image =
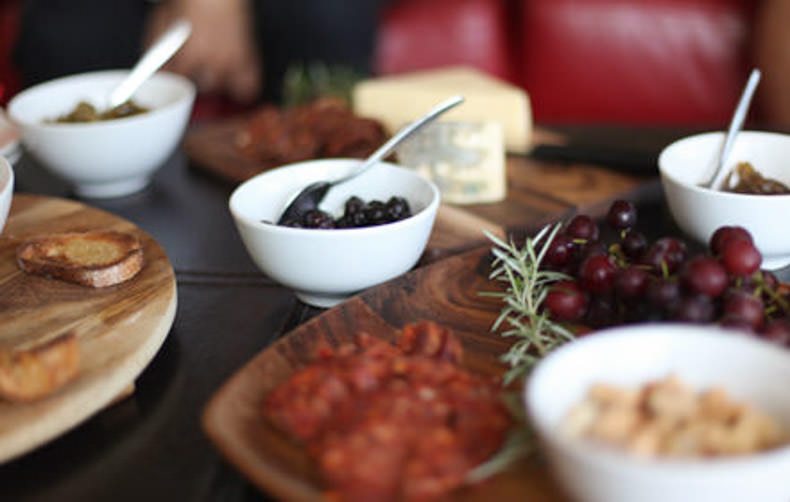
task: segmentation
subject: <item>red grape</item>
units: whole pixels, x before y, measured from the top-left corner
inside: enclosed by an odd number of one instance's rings
[[[626,257],[632,260],[638,260],[643,254],[647,248],[647,238],[641,232],[629,231],[622,239],[621,244],[621,248]]]
[[[570,220],[565,229],[565,233],[575,239],[593,240],[597,240],[599,235],[599,229],[596,223],[590,216],[584,214],[580,214],[575,216]]]
[[[617,320],[617,309],[613,298],[606,295],[597,295],[590,298],[587,311],[584,317],[584,323],[592,327],[597,328],[604,327],[616,324]]]
[[[739,276],[748,276],[758,271],[762,261],[762,256],[751,241],[732,239],[725,243],[721,255],[721,260],[726,270],[730,275]]]
[[[715,258],[703,256],[698,256],[689,260],[685,263],[681,272],[681,277],[682,285],[690,292],[703,294],[713,298],[720,296],[728,286],[728,277],[725,269]]]
[[[732,240],[746,240],[752,243],[752,238],[749,232],[745,228],[738,226],[723,226],[714,231],[709,242],[709,247],[712,254],[717,255],[721,254],[726,243]]]
[[[680,297],[680,286],[675,280],[667,278],[652,278],[646,287],[645,296],[649,304],[655,307],[660,308],[665,311],[671,310],[678,301]]]
[[[664,237],[657,240],[653,245],[649,247],[645,255],[642,260],[643,264],[650,265],[656,271],[660,273],[662,270],[662,263],[665,265],[668,273],[672,274],[676,272],[687,257],[687,251],[685,243],[676,238],[670,237]]]
[[[618,270],[615,280],[615,290],[619,298],[628,303],[632,303],[638,301],[643,297],[647,287],[649,275],[645,269],[634,266],[630,266],[623,269]]]
[[[583,261],[592,256],[599,255],[608,255],[608,248],[605,243],[597,240],[587,242],[580,247],[580,254],[582,261]]]
[[[544,263],[556,269],[560,269],[569,263],[573,255],[574,244],[572,238],[563,234],[557,234],[548,245],[548,247],[544,256]]]
[[[581,265],[578,273],[582,287],[589,292],[597,294],[603,293],[611,291],[614,285],[615,276],[617,272],[617,268],[611,258],[607,255],[595,254],[585,259]]]
[[[790,303],[790,295],[784,294],[779,298],[779,282],[773,274],[759,269],[763,259],[749,232],[742,227],[727,226],[716,229],[709,242],[710,253],[689,258],[685,240],[666,236],[651,242],[635,228],[638,213],[632,203],[618,199],[610,206],[605,218],[606,225],[619,232],[619,243],[612,247],[599,236],[599,227],[590,216],[582,214],[575,215],[548,246],[544,256],[544,267],[568,273],[573,279],[558,281],[550,286],[542,307],[554,320],[580,322],[594,328],[618,323],[672,320],[692,322],[718,322],[721,326],[752,332],[790,346],[790,310],[784,302]],[[782,315],[781,320],[770,319]]]
[[[672,310],[672,316],[673,320],[686,322],[699,323],[708,323],[714,320],[715,312],[713,301],[710,296],[697,294],[681,298]]]
[[[637,212],[636,207],[630,202],[622,199],[614,201],[610,207],[606,217],[606,220],[610,227],[616,230],[623,230],[631,228],[634,226],[637,220]]]
[[[587,309],[588,301],[587,295],[582,289],[577,282],[570,280],[561,280],[551,285],[544,300],[544,306],[549,313],[551,318],[560,321],[578,321],[583,317]]]
[[[724,299],[722,314],[731,320],[740,320],[749,325],[752,330],[757,330],[762,326],[764,317],[764,305],[761,299],[745,292],[741,291],[737,291],[732,293],[728,293]]]

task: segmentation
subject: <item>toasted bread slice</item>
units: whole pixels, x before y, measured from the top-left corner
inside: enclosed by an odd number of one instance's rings
[[[142,269],[144,262],[142,245],[136,237],[130,234],[114,231],[88,231],[90,232],[54,234],[32,238],[20,244],[17,250],[17,260],[21,269],[29,273],[62,280],[94,288],[99,288],[119,284],[132,278]]]
[[[70,381],[80,372],[80,357],[78,341],[74,334],[70,333],[26,350],[12,350],[0,347],[0,397],[12,401],[32,401],[46,397]]]

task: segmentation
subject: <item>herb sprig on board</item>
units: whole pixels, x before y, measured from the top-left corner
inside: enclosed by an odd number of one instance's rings
[[[526,376],[542,357],[558,346],[574,338],[574,334],[561,324],[551,320],[541,307],[551,284],[559,280],[568,279],[567,275],[559,272],[541,269],[540,265],[547,248],[539,244],[552,241],[563,225],[559,224],[546,226],[533,237],[528,237],[521,248],[511,240],[506,241],[486,232],[487,237],[496,245],[492,249],[494,260],[489,279],[505,283],[505,290],[501,292],[481,292],[483,296],[500,298],[504,305],[491,331],[502,329],[501,336],[514,340],[507,352],[502,355],[502,361],[509,367],[503,378],[506,385]]]
[[[310,102],[320,97],[333,96],[343,99],[346,103],[351,104],[353,87],[365,76],[350,67],[339,65],[330,65],[318,62],[313,62],[308,64],[296,64],[289,67],[284,75],[282,91],[284,105],[291,106]]]
[[[503,328],[501,336],[514,339],[509,349],[501,358],[508,367],[502,382],[507,387],[513,382],[524,378],[542,357],[558,346],[574,338],[574,334],[562,325],[550,319],[541,307],[551,284],[569,277],[561,272],[542,270],[540,266],[547,246],[541,245],[552,241],[563,225],[559,223],[545,227],[533,237],[528,237],[521,248],[511,240],[505,241],[486,231],[487,236],[494,244],[492,251],[494,258],[489,279],[506,283],[503,292],[480,292],[482,296],[498,298],[505,304],[492,327],[492,332]],[[500,449],[493,457],[470,472],[467,477],[468,482],[476,482],[502,472],[519,460],[535,452],[536,444],[532,432],[526,425],[526,419],[522,405],[520,391],[505,391],[504,398],[517,424]]]

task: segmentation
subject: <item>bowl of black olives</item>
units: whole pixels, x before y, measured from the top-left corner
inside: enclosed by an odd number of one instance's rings
[[[439,190],[435,185],[412,170],[390,163],[382,162],[355,178],[332,188],[319,205],[290,220],[275,225],[290,196],[313,181],[337,179],[353,170],[362,161],[355,159],[323,159],[292,164],[264,172],[239,185],[230,197],[229,208],[242,240],[250,256],[263,273],[294,291],[298,298],[307,304],[320,307],[330,307],[363,290],[394,278],[412,269],[424,251],[434,223],[440,200]]]
[[[392,195],[386,202],[375,199],[365,201],[358,196],[352,195],[344,202],[342,214],[336,217],[326,211],[319,208],[309,209],[300,214],[281,223],[285,226],[300,228],[329,229],[360,228],[396,222],[412,215],[410,204],[404,196]]]

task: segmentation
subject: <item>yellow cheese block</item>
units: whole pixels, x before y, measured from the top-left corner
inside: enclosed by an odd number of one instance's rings
[[[533,125],[531,108],[528,95],[524,90],[473,68],[460,66],[367,79],[358,83],[353,90],[352,97],[354,111],[359,115],[376,119],[383,123],[391,134],[428,111],[432,107],[452,95],[459,94],[465,95],[466,101],[443,115],[439,120],[461,122],[499,122],[503,128],[506,151],[517,153],[526,153],[530,146]]]

